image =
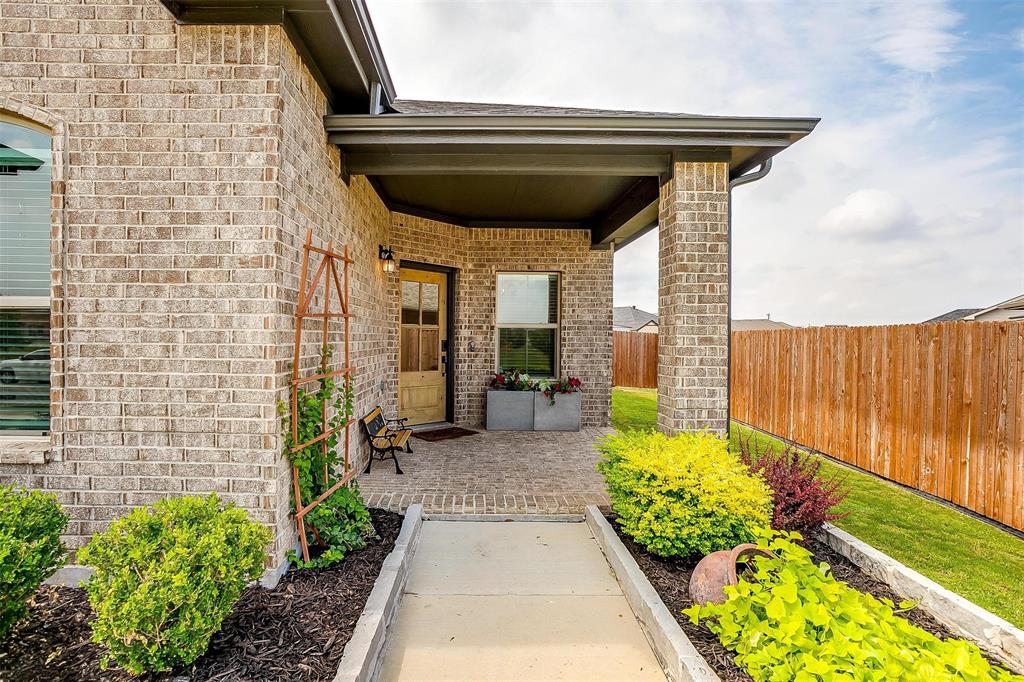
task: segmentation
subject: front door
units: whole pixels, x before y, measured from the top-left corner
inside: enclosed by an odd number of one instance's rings
[[[402,267],[401,272],[401,316],[399,386],[399,416],[407,418],[410,425],[444,421],[446,416],[447,294],[447,277],[445,273],[418,270]]]

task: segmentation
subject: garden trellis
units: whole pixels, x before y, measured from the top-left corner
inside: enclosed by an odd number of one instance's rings
[[[338,489],[352,480],[357,472],[351,466],[349,448],[349,429],[352,414],[345,413],[342,424],[331,426],[328,413],[328,401],[324,401],[321,413],[320,434],[305,442],[299,442],[299,394],[301,386],[343,377],[346,405],[350,405],[352,368],[350,360],[350,336],[349,267],[352,263],[347,244],[339,254],[330,241],[323,249],[313,244],[312,230],[308,230],[303,252],[299,293],[295,315],[295,342],[290,385],[290,425],[292,446],[289,450],[290,456],[317,445],[322,449],[324,461],[323,480],[327,489],[307,504],[303,503],[297,466],[293,460],[292,471],[296,522],[300,538],[303,560],[309,562],[309,551],[304,517]],[[302,377],[301,365],[304,322],[310,319],[321,319],[321,352],[323,359],[317,373]],[[344,440],[343,472],[336,482],[329,485],[331,472],[328,467],[330,439],[336,434]],[[327,359],[331,354],[331,322],[339,319],[342,324],[344,363],[339,369],[330,369]],[[322,281],[323,285],[322,309],[318,312],[311,309]],[[311,261],[318,256],[322,259],[310,279]],[[339,310],[331,310],[335,298]]]

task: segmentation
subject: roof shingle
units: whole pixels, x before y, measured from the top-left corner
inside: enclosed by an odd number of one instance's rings
[[[651,112],[586,108],[484,103],[396,99],[391,105],[398,113],[405,114],[450,115],[561,116],[671,117],[691,118],[696,115],[677,112]]]

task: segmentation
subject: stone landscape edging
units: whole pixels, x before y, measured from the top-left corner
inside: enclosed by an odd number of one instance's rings
[[[849,560],[865,573],[885,583],[900,596],[917,602],[920,608],[951,629],[954,634],[969,639],[997,658],[1015,672],[1024,674],[1024,631],[1014,625],[942,586],[847,532],[827,523],[820,539],[837,552]]]
[[[586,509],[586,521],[612,569],[625,597],[653,648],[667,675],[672,682],[712,682],[720,679],[690,641],[639,566],[598,507],[589,504]]]
[[[385,560],[350,639],[346,645],[333,682],[371,682],[377,678],[385,650],[388,631],[396,616],[409,574],[412,559],[419,544],[423,519],[422,504],[412,504],[406,510],[401,529],[392,551]]]

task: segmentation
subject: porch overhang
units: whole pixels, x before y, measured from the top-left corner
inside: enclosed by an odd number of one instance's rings
[[[390,209],[469,227],[549,227],[589,229],[594,248],[626,244],[656,225],[659,183],[669,176],[673,161],[721,161],[729,164],[730,177],[737,177],[761,164],[811,132],[819,119],[661,115],[449,115],[392,113],[380,115],[331,115],[324,118],[328,139],[343,151],[345,173],[368,176]]]

